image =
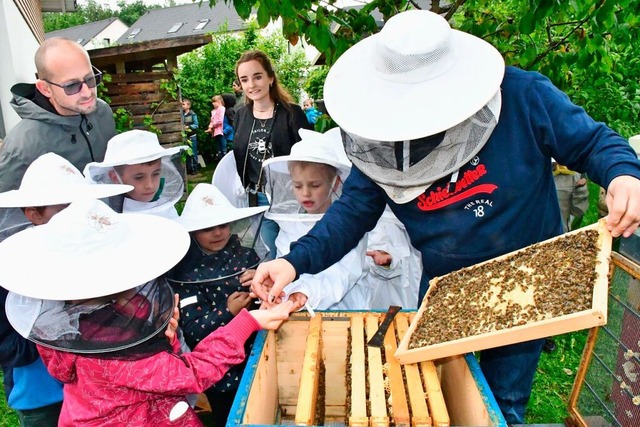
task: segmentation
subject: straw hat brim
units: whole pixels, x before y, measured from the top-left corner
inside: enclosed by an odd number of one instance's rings
[[[500,86],[505,70],[503,58],[493,46],[479,38],[457,30],[451,30],[456,62],[448,71],[437,77],[417,83],[401,83],[384,79],[375,69],[372,61],[379,33],[368,37],[347,50],[330,69],[324,87],[324,102],[330,116],[343,130],[368,139],[382,141],[405,141],[436,134],[452,127],[470,117],[479,110],[493,97]]]
[[[201,214],[187,215],[184,214],[175,220],[178,223],[186,230],[190,232],[230,223],[256,215],[263,213],[270,207],[265,206],[242,208],[236,208],[230,205],[226,207],[220,207],[215,209],[215,215],[210,211],[205,211]]]
[[[0,246],[0,259],[9,260],[0,270],[0,282],[5,289],[27,297],[52,300],[70,300],[85,299],[108,295],[124,291],[145,283],[163,274],[180,261],[188,249],[190,242],[189,236],[181,226],[165,218],[139,214],[122,214],[127,227],[121,238],[109,240],[107,244],[88,248],[80,247],[66,251],[53,250],[47,235],[48,224],[30,228],[6,239]]]
[[[130,192],[134,187],[130,185],[118,184],[101,184],[83,183],[83,185],[49,188],[45,185],[38,188],[29,190],[21,189],[13,190],[0,194],[0,207],[13,207],[20,208],[27,207],[50,206],[70,203],[74,201],[88,198],[95,199],[102,199]]]

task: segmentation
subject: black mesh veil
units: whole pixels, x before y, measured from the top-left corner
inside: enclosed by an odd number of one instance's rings
[[[7,315],[13,327],[23,336],[40,345],[58,350],[109,358],[139,359],[172,347],[163,334],[172,315],[174,303],[173,291],[164,277],[160,277],[145,284],[123,292],[98,298],[70,301],[56,301],[31,298],[10,292],[6,304]]]

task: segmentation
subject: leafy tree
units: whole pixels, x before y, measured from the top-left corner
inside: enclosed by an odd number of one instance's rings
[[[324,82],[326,79],[329,69],[329,67],[325,66],[320,66],[312,69],[307,76],[304,88],[307,94],[313,99],[317,100],[323,98],[323,92]]]
[[[118,18],[124,23],[128,26],[130,26],[134,23],[143,15],[149,10],[160,8],[160,5],[154,5],[148,6],[141,0],[137,0],[133,2],[129,1],[121,0],[117,3],[119,10],[117,13]]]
[[[636,12],[640,6],[640,0],[583,0],[579,1],[525,0],[460,0],[446,3],[439,0],[432,0],[430,10],[442,14],[451,22],[452,26],[487,40],[501,52],[509,64],[543,73],[595,118],[605,122],[626,137],[640,133],[640,84],[637,79],[640,65],[640,43],[638,33],[640,22]],[[417,7],[417,2],[410,0],[372,0],[360,8],[334,9],[335,0],[223,0],[228,4],[233,4],[241,17],[247,18],[253,10],[257,10],[257,21],[261,27],[278,18],[282,18],[284,36],[295,45],[301,36],[325,54],[328,64],[332,64],[345,50],[367,34],[379,31],[370,13],[377,8],[386,19],[405,10]],[[330,31],[337,25],[341,26],[339,31]],[[210,5],[222,0],[209,0]]]
[[[235,65],[239,57],[246,51],[254,49],[259,49],[265,52],[271,59],[281,84],[288,90],[296,101],[299,96],[303,83],[304,73],[308,65],[303,50],[296,49],[289,53],[286,40],[276,34],[266,36],[259,34],[257,24],[253,23],[240,35],[228,33],[224,27],[214,34],[212,42],[195,51],[180,56],[179,60],[180,68],[175,75],[181,89],[182,96],[192,101],[192,109],[198,114],[201,127],[198,136],[200,141],[205,141],[208,136],[203,131],[207,127],[212,107],[210,99],[213,95],[225,93],[232,93],[232,83],[235,78]],[[203,150],[206,150],[206,144],[203,144]]]
[[[134,2],[122,0],[118,2],[118,10],[113,10],[107,7],[103,7],[94,0],[89,0],[86,5],[78,5],[75,11],[67,13],[49,12],[42,14],[45,32],[49,32],[72,27],[113,17],[118,17],[128,26],[132,25],[141,16],[149,10],[161,7],[157,5],[148,6],[141,0],[135,0]]]

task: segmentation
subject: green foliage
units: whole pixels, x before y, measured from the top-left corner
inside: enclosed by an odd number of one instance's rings
[[[507,64],[538,71],[547,76],[575,102],[585,108],[596,120],[603,121],[625,137],[640,133],[640,83],[637,78],[640,73],[640,38],[638,32],[640,20],[636,12],[640,7],[640,0],[586,0],[582,1],[526,0],[463,0],[450,3],[431,1],[431,10],[444,15],[457,28],[483,38],[494,45],[504,56]],[[257,9],[258,17],[257,23],[262,27],[278,18],[282,18],[284,36],[294,45],[303,37],[325,55],[328,65],[332,64],[347,48],[378,29],[370,12],[377,8],[386,19],[402,11],[415,7],[416,3],[408,0],[372,0],[360,8],[332,10],[335,0],[223,0],[234,5],[241,17],[248,18],[252,8]],[[208,0],[211,5],[222,0]]]
[[[79,4],[74,12],[63,13],[55,12],[42,13],[45,33],[53,31],[72,27],[113,17],[117,17],[130,27],[137,19],[149,10],[159,8],[159,5],[146,6],[142,0],[129,1],[121,0],[118,3],[118,10],[113,10],[108,7],[104,7],[93,0],[89,0],[85,5]]]
[[[12,409],[7,406],[6,398],[4,391],[4,387],[2,387],[3,379],[2,372],[0,369],[0,427],[16,427],[20,426],[19,420],[16,412]]]
[[[117,4],[120,11],[117,11],[117,15],[120,20],[128,26],[130,26],[134,23],[143,15],[149,10],[160,8],[160,5],[153,5],[147,6],[142,0],[130,1],[120,0]]]
[[[304,86],[305,91],[311,98],[316,100],[323,99],[323,93],[324,83],[326,79],[327,75],[329,71],[329,67],[326,66],[314,67],[308,74]]]
[[[199,142],[199,151],[205,153],[212,148],[213,143],[204,143],[212,138],[204,132],[208,125],[211,108],[211,97],[217,94],[232,93],[232,82],[236,78],[235,65],[240,56],[246,51],[254,49],[263,50],[271,59],[280,82],[296,100],[301,90],[305,71],[308,64],[302,51],[297,49],[289,54],[286,41],[276,34],[266,36],[259,34],[257,24],[253,23],[248,28],[241,36],[227,33],[225,26],[212,35],[212,42],[195,51],[183,55],[179,57],[180,68],[175,75],[183,98],[189,98],[192,102],[192,110],[197,113],[200,124],[200,128],[197,133]]]
[[[113,114],[115,122],[116,131],[118,134],[129,130],[133,129],[133,119],[132,115],[130,111],[126,109],[121,107],[116,110]]]
[[[452,22],[455,27],[483,38],[495,46],[504,55],[506,63],[525,69],[538,71],[547,76],[575,102],[585,108],[588,113],[597,120],[604,122],[625,137],[640,133],[640,84],[636,77],[640,71],[640,48],[639,33],[640,21],[634,11],[640,7],[640,0],[620,0],[614,1],[592,0],[566,2],[522,0],[467,0],[454,16]]]
[[[586,341],[587,331],[576,332],[553,337],[557,347],[556,351],[542,354],[537,369],[537,373],[534,379],[533,389],[525,417],[525,423],[530,424],[556,423],[561,424],[568,415],[567,405],[573,386],[577,369],[580,363],[584,346]]]

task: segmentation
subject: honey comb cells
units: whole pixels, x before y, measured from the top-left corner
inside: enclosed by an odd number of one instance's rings
[[[462,269],[438,278],[427,296],[428,300],[409,342],[409,350],[522,325],[586,310],[591,307],[593,287],[597,277],[596,270],[599,232],[595,230],[586,230],[550,241],[529,246],[523,250],[498,260]]]

